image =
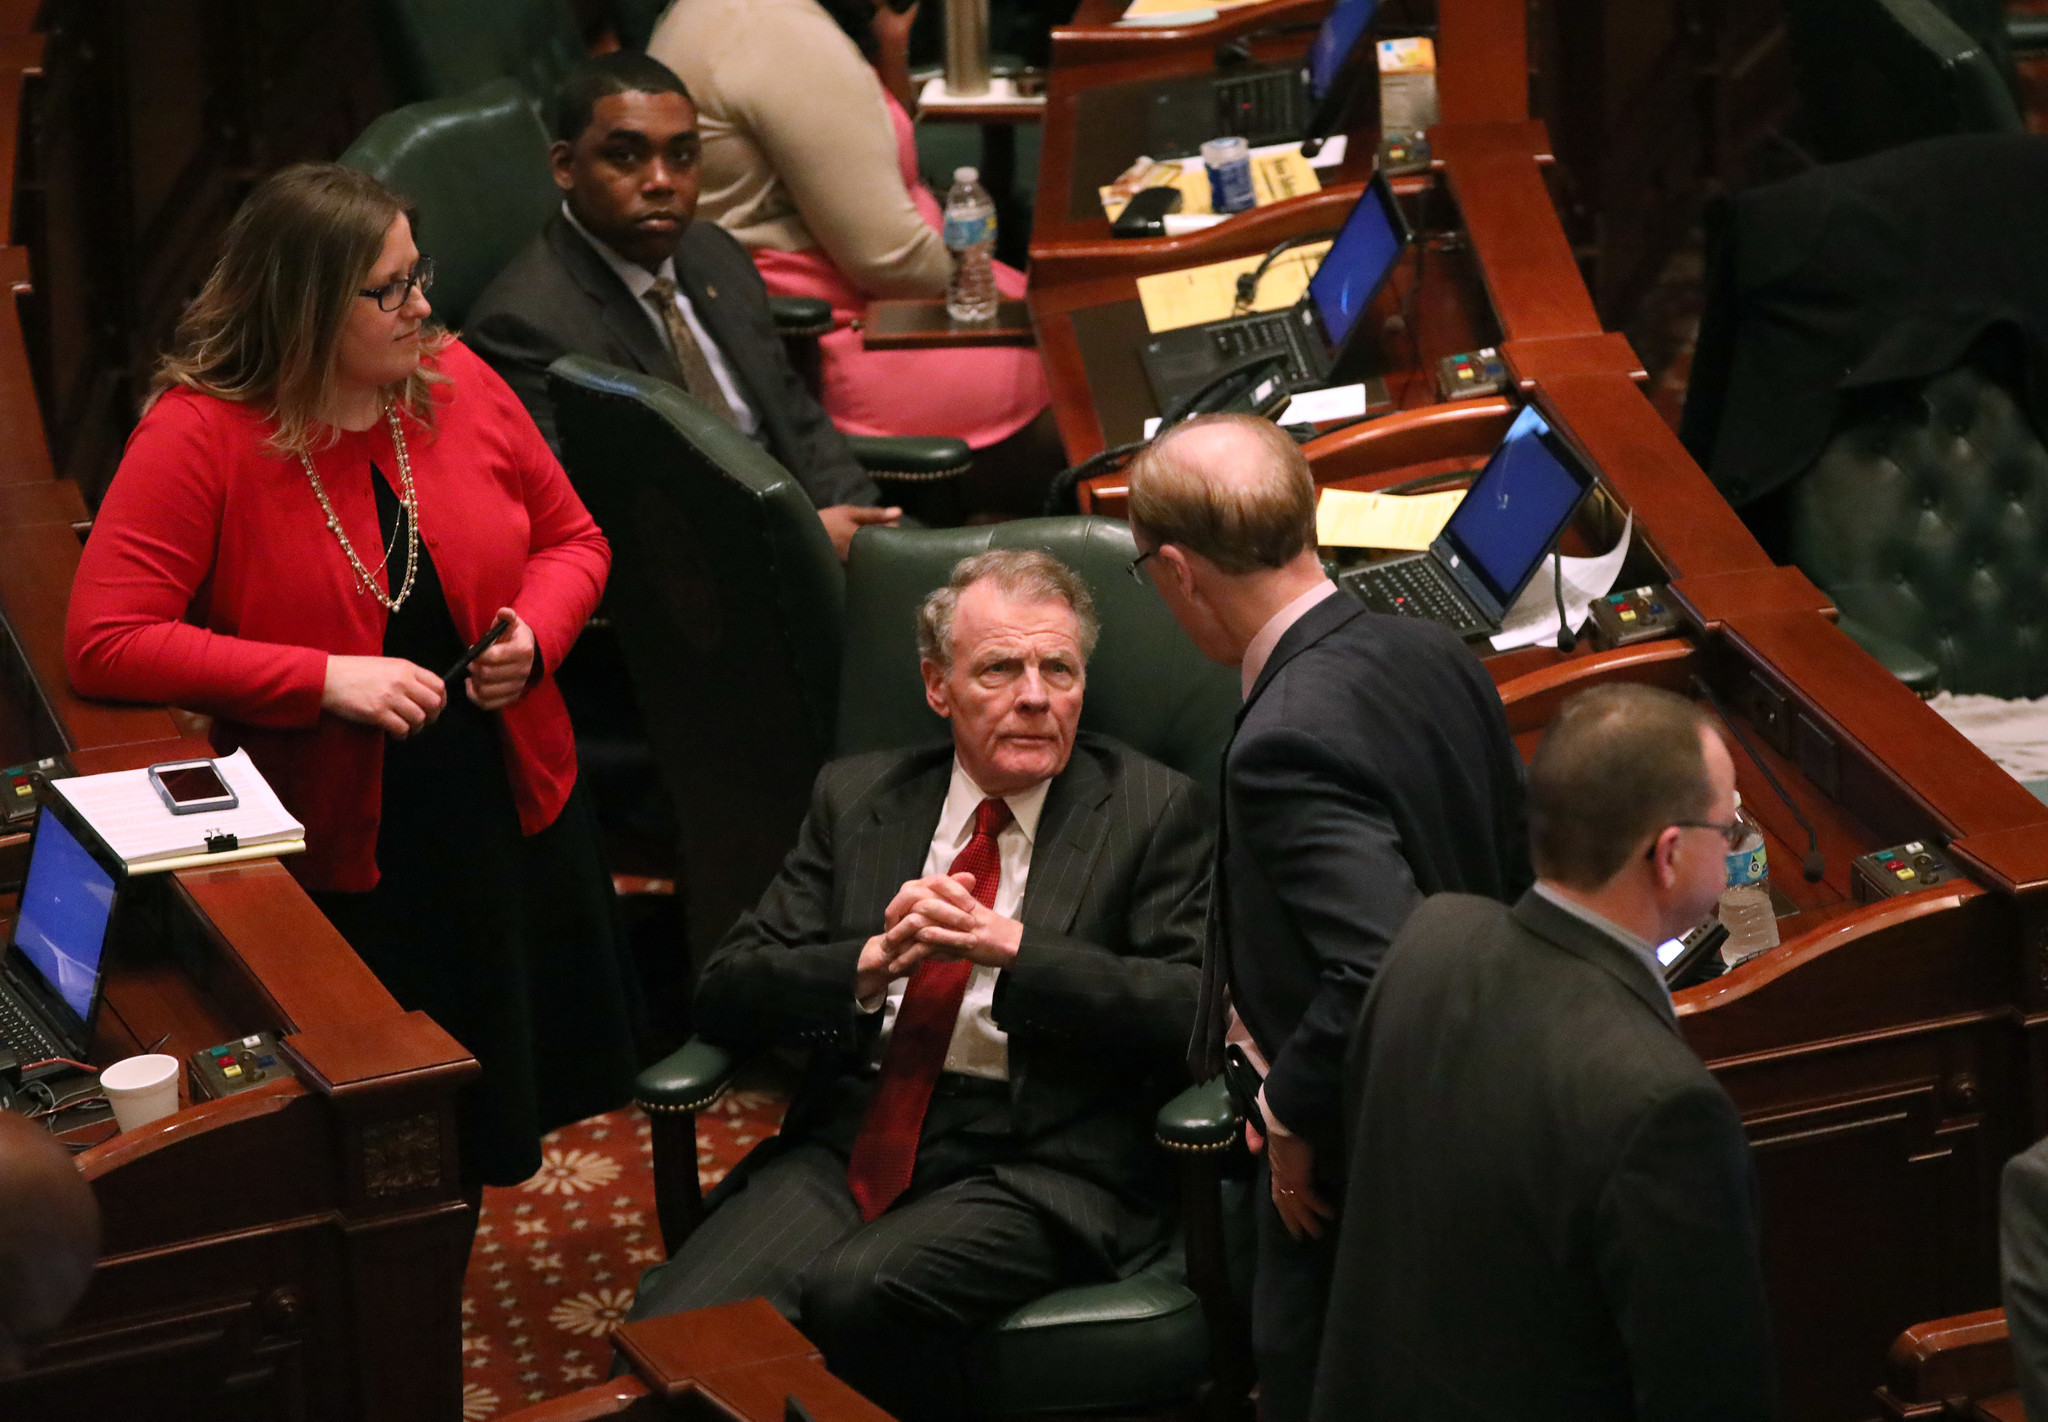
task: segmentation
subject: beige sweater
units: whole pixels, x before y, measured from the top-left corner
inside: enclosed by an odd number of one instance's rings
[[[902,181],[894,132],[879,79],[849,38],[814,0],[674,0],[649,42],[649,53],[679,74],[695,99],[704,144],[700,215],[715,220],[749,247],[793,252],[821,248],[853,286],[871,298],[943,295],[952,262],[940,236],[924,223]]]

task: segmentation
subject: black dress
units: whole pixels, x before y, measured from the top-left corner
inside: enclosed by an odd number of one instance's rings
[[[451,683],[440,718],[412,738],[385,740],[377,851],[379,883],[367,893],[321,892],[314,899],[403,1007],[425,1011],[478,1059],[484,1074],[459,1100],[464,1183],[509,1186],[530,1177],[541,1165],[539,1138],[546,1130],[620,1106],[630,1098],[635,1067],[627,989],[614,939],[612,892],[588,800],[578,787],[554,823],[533,836],[522,836],[496,717],[469,701],[462,683]],[[420,542],[414,590],[388,621],[382,651],[440,674],[464,651],[425,541]],[[390,582],[403,579],[402,507],[381,471],[372,468],[380,525],[391,554]]]

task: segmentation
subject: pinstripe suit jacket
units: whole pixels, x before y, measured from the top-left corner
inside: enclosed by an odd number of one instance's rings
[[[1024,929],[1018,958],[998,979],[992,1010],[1008,1039],[1009,1100],[980,1101],[963,1117],[963,1102],[935,1098],[920,1150],[964,1148],[978,1152],[1010,1185],[1067,1224],[1114,1268],[1126,1265],[1156,1238],[1168,1181],[1150,1131],[1156,1108],[1185,1082],[1184,1050],[1194,1022],[1212,848],[1208,822],[1193,781],[1105,737],[1081,733],[1068,766],[1051,784],[1040,819],[1020,919]],[[706,962],[695,1001],[695,1026],[706,1038],[741,1052],[788,1044],[814,1048],[810,1072],[792,1104],[781,1141],[820,1137],[850,1145],[875,1077],[867,1067],[881,1015],[858,1012],[852,991],[859,954],[900,886],[921,873],[949,785],[953,752],[948,745],[843,758],[822,769],[796,846],[756,909],[742,918]]]

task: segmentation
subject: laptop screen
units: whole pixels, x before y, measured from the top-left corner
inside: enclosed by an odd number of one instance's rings
[[[1406,249],[1406,236],[1397,214],[1392,209],[1392,196],[1382,179],[1376,179],[1367,186],[1307,287],[1333,351],[1343,348],[1355,324]]]
[[[115,897],[115,877],[95,859],[57,816],[45,808],[39,815],[15,928],[15,943],[55,995],[74,1012],[82,1025],[89,1020]]]
[[[1504,607],[1519,593],[1562,531],[1590,481],[1586,475],[1561,458],[1553,437],[1533,431],[1503,441],[1450,519],[1442,535]]]
[[[1313,99],[1320,103],[1327,95],[1370,24],[1379,0],[1338,0],[1321,26],[1308,54],[1308,82]]]

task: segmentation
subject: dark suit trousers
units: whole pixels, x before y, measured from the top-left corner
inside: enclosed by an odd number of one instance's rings
[[[848,1139],[814,1139],[789,1147],[749,1172],[667,1262],[644,1275],[631,1317],[642,1318],[763,1296],[819,1346],[831,1371],[890,1413],[909,1422],[966,1417],[977,1411],[963,1361],[967,1338],[1015,1308],[1066,1284],[1109,1277],[1065,1231],[989,1169],[1010,1155],[1007,1132],[977,1141],[975,1131],[947,1128],[985,1087],[951,1078],[933,1102],[911,1187],[892,1209],[864,1226],[846,1183]]]
[[[1269,1167],[1261,1155],[1255,1179],[1257,1264],[1252,1297],[1252,1338],[1259,1390],[1259,1422],[1306,1422],[1309,1413],[1333,1269],[1340,1220],[1325,1220],[1321,1239],[1291,1237],[1272,1201]],[[1318,1188],[1326,1200],[1342,1201],[1343,1191],[1319,1182]]]

